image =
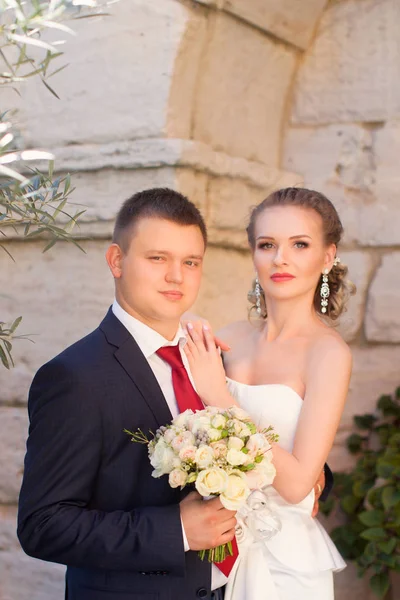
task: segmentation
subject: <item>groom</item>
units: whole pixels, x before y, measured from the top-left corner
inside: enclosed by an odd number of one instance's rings
[[[98,329],[61,353],[38,371],[32,384],[29,397],[30,426],[23,483],[20,496],[18,534],[23,549],[33,557],[67,565],[67,600],[170,600],[211,599],[211,587],[217,588],[226,581],[222,572],[213,565],[213,583],[211,565],[198,559],[197,552],[233,540],[236,514],[224,508],[218,498],[204,503],[196,492],[186,496],[169,486],[167,476],[154,480],[145,445],[132,444],[124,429],[154,431],[177,415],[179,390],[173,388],[170,365],[156,353],[163,346],[182,346],[185,338],[179,319],[195,301],[201,281],[202,265],[206,244],[205,224],[197,208],[179,193],[166,189],[154,189],[138,193],[125,202],[118,214],[112,243],[105,255],[115,281],[116,300]]]
[[[33,381],[29,398],[30,426],[23,483],[20,497],[18,533],[22,547],[30,556],[67,565],[66,600],[182,600],[219,598],[229,567],[221,570],[198,558],[197,551],[225,543],[234,537],[235,514],[223,508],[218,498],[204,503],[195,492],[186,496],[169,486],[167,477],[153,479],[145,445],[132,444],[122,429],[152,431],[167,423],[181,410],[182,390],[174,389],[170,365],[157,354],[160,348],[174,346],[185,362],[186,358],[180,350],[186,339],[179,324],[181,316],[195,301],[201,280],[202,264],[207,240],[204,222],[196,207],[179,193],[166,189],[154,189],[137,193],[125,202],[118,214],[112,243],[107,252],[107,260],[115,282],[116,300],[98,329],[63,352],[39,370]]]

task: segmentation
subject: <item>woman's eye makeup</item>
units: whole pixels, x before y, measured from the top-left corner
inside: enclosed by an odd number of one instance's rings
[[[275,244],[271,242],[260,242],[257,246],[257,248],[262,249],[269,249],[274,248]],[[300,249],[309,247],[309,243],[305,241],[304,241],[299,240],[293,243],[293,245],[296,248]]]

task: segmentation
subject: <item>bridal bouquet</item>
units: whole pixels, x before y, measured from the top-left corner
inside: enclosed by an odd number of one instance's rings
[[[154,468],[152,476],[157,478],[168,474],[170,487],[182,489],[191,483],[204,498],[219,496],[222,504],[228,509],[236,511],[244,505],[251,491],[273,483],[276,472],[272,460],[271,441],[277,441],[278,437],[271,427],[258,431],[255,425],[245,411],[233,405],[230,409],[210,407],[195,412],[187,410],[176,417],[170,425],[160,427],[150,440],[140,429],[133,433],[125,429],[132,441],[147,444],[151,466]],[[229,543],[213,549],[198,552],[203,560],[207,554],[209,562],[222,562],[228,553],[232,555],[232,547]]]

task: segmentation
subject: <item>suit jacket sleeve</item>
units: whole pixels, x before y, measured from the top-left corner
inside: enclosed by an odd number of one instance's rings
[[[333,473],[327,463],[324,465],[325,477],[325,486],[320,497],[320,501],[325,501],[328,497],[333,487],[334,481]]]
[[[128,512],[120,511],[109,512],[91,509],[89,505],[103,452],[102,419],[101,411],[95,409],[98,398],[94,382],[77,374],[76,370],[67,368],[60,359],[55,359],[39,370],[32,384],[29,397],[30,425],[23,482],[19,501],[18,534],[21,545],[27,554],[40,559],[78,567],[141,571],[163,570],[182,576],[185,568],[185,561],[179,505],[138,508]]]

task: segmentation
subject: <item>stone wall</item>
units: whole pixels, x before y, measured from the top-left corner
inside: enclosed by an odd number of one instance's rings
[[[68,68],[52,81],[62,100],[56,100],[34,79],[27,84],[18,103],[21,139],[26,147],[54,148],[60,173],[74,170],[74,201],[88,208],[77,233],[86,253],[60,243],[43,256],[40,242],[25,243],[11,238],[7,244],[17,263],[0,253],[0,288],[8,292],[1,300],[1,319],[6,321],[23,313],[22,331],[35,340],[15,342],[16,368],[10,373],[0,369],[0,600],[53,600],[63,597],[63,568],[24,557],[15,538],[15,508],[20,484],[27,424],[26,394],[35,370],[54,354],[95,327],[113,299],[112,282],[103,256],[110,237],[114,215],[122,201],[136,190],[162,184],[185,192],[197,203],[207,219],[211,239],[202,290],[195,309],[208,316],[216,327],[245,315],[246,294],[253,272],[243,230],[248,210],[274,188],[304,184],[324,192],[336,203],[347,231],[341,255],[359,289],[342,324],[342,332],[354,350],[354,370],[348,402],[330,461],[335,469],[352,464],[343,446],[354,413],[372,410],[377,396],[399,385],[400,336],[399,289],[396,283],[400,259],[397,152],[400,142],[399,42],[400,6],[397,0],[210,0],[122,0],[113,6],[112,17],[75,23],[79,36],[67,45]],[[356,579],[353,567],[336,577],[338,600],[369,598],[367,584]]]

